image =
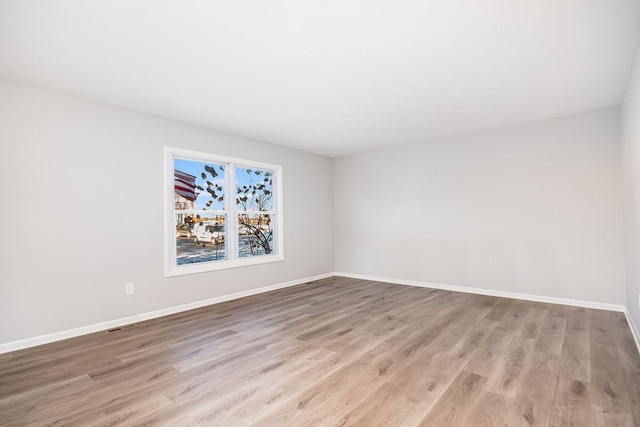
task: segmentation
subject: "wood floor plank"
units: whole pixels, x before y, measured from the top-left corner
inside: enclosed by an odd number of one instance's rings
[[[532,363],[535,341],[526,338],[520,335],[515,335],[506,347],[503,353],[496,358],[497,362],[493,364],[493,371],[484,371],[488,379],[485,389],[494,393],[510,398],[514,397],[516,393],[524,387],[530,386],[524,383],[524,378],[528,364]]]
[[[468,420],[474,404],[482,394],[482,389],[487,379],[475,374],[461,371],[420,424],[420,426],[456,426],[475,425],[473,424],[463,424],[464,420]]]
[[[410,401],[404,394],[402,389],[388,383],[383,383],[381,387],[368,399],[357,406],[337,422],[335,426],[363,427],[379,425],[382,426],[396,426],[398,427],[416,425],[426,415],[426,410]]]
[[[251,425],[311,425],[321,423],[331,425],[341,418],[341,414],[347,413],[375,392],[383,383],[375,368],[370,365],[369,360],[365,357],[352,362],[323,379],[290,400],[277,411],[259,419]]]
[[[322,348],[315,348],[304,343],[299,350],[293,349],[291,351],[272,356],[274,363],[267,365],[251,367],[246,367],[245,373],[239,378],[234,378],[231,383],[223,383],[210,389],[214,391],[213,396],[209,392],[205,407],[189,412],[190,416],[195,420],[207,425],[214,421],[222,423],[226,420],[240,420],[241,416],[236,415],[236,411],[246,403],[250,403],[254,410],[258,402],[268,400],[272,407],[276,407],[272,396],[276,387],[281,394],[283,385],[295,382],[303,375],[308,375],[314,372],[318,375],[327,375],[337,367],[335,354]],[[322,363],[326,360],[330,363]],[[225,389],[231,390],[225,393]]]
[[[591,425],[592,421],[590,398],[589,384],[583,381],[567,378],[561,376],[558,380],[557,389],[555,393],[554,407],[552,411],[550,426],[567,427],[587,427]]]
[[[492,427],[505,425],[505,417],[509,399],[499,394],[488,392],[483,390],[467,414],[457,425],[479,427]]]
[[[549,304],[549,312],[551,316],[567,319],[570,307],[571,306],[554,304]]]
[[[540,333],[536,342],[535,349],[538,352],[552,355],[560,357],[562,353],[562,351],[564,340],[564,334],[550,334],[542,332]]]
[[[630,405],[630,409],[633,421],[635,426],[640,426],[640,372],[632,371],[625,371],[625,380],[627,387],[628,397]]]
[[[371,426],[386,425],[409,426],[617,426],[640,425],[640,356],[623,313],[494,297],[347,278],[333,277],[129,325],[113,333],[100,332],[0,356],[0,426],[99,426],[112,425],[187,426]]]
[[[540,426],[547,426],[553,409],[560,367],[560,360],[558,356],[537,352],[533,353],[532,362],[524,374],[522,384],[518,389],[514,398],[510,400],[510,404],[505,416],[505,423],[510,426],[521,426],[525,427]]]
[[[529,302],[521,300],[510,300],[511,303],[502,320],[506,327],[520,331],[520,333],[524,333],[524,327],[528,319],[534,317],[532,312],[534,309],[533,305]]]
[[[549,312],[548,308],[533,307],[528,318],[527,319],[522,331],[522,335],[526,338],[533,339],[538,339],[542,331],[547,316]]]
[[[640,372],[640,354],[637,349],[636,344],[630,329],[628,326],[619,326],[615,325],[612,326],[613,336],[615,340],[615,345],[618,351],[618,355],[623,368],[630,371]]]
[[[480,375],[489,375],[493,372],[497,372],[497,367],[501,362],[499,358],[505,351],[511,340],[516,333],[516,330],[508,329],[501,325],[494,327],[492,332],[470,359],[468,365],[464,368],[468,371]]]
[[[597,408],[592,408],[592,416],[591,425],[595,427],[613,426],[618,427],[634,427],[632,416],[628,414],[621,414],[609,413],[601,410]]]
[[[566,329],[567,321],[567,317],[559,317],[551,314],[551,311],[550,311],[544,322],[542,332],[551,335],[557,335],[564,336]]]
[[[590,318],[588,309],[583,307],[570,307],[569,312],[567,319],[567,330],[575,332],[585,332],[589,331]]]
[[[469,360],[491,334],[499,322],[485,319],[481,319],[472,326],[461,340],[449,350],[449,353],[461,359]]]
[[[587,382],[591,382],[591,365],[590,360],[589,337],[588,331],[582,331],[568,330],[564,336],[563,346],[561,356],[561,374],[565,377]]]
[[[97,422],[92,422],[91,425],[97,427],[102,427],[126,424],[133,425],[140,424],[142,419],[164,408],[171,407],[174,403],[162,395],[159,394],[137,401],[136,405],[129,406],[109,414],[102,420],[97,420]]]
[[[615,346],[614,326],[611,322],[611,317],[609,316],[609,312],[602,310],[594,310],[596,309],[588,311],[589,319],[589,340],[594,343],[609,346]]]
[[[626,414],[630,414],[630,408],[626,385],[623,370],[619,360],[617,349],[614,347],[597,344],[593,342],[590,345],[591,383],[591,399],[592,405],[596,406],[606,413]]]
[[[326,358],[300,368],[300,372],[293,370],[279,377],[277,381],[267,384],[253,395],[251,399],[229,408],[229,414],[222,418],[221,421],[231,418],[240,422],[244,425],[248,425],[254,422],[259,418],[278,410],[301,392],[301,379],[314,378],[325,378],[353,359],[353,354],[333,354]]]
[[[512,302],[511,300],[504,299],[499,301],[486,316],[486,319],[499,321],[503,319]]]
[[[445,353],[430,353],[415,358],[392,374],[388,380],[399,387],[411,402],[417,404],[430,410],[463,369],[468,362],[462,359],[452,357]]]

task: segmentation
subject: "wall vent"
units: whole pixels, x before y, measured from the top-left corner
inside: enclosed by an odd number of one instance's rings
[[[136,327],[136,324],[128,324],[130,325],[126,325],[106,330],[107,333],[112,333],[121,331],[131,329]]]

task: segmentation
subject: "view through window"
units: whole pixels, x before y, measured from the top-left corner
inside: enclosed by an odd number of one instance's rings
[[[167,275],[185,274],[283,260],[282,233],[281,185],[282,171],[281,166],[178,149],[168,148],[167,152],[172,198],[170,209],[171,223],[171,243],[168,238]]]

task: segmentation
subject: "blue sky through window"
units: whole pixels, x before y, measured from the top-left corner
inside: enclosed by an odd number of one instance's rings
[[[226,175],[225,166],[214,162],[204,162],[180,159],[174,159],[174,169],[182,171],[195,177],[196,189],[197,197],[195,203],[195,210],[223,210],[225,194],[224,193],[224,180]],[[265,171],[260,169],[255,169],[244,167],[238,167],[236,175],[236,187],[242,187],[251,183],[255,184],[259,181],[262,182],[265,177]],[[258,170],[262,172],[259,176],[254,173],[247,173],[247,170]],[[234,187],[233,192],[233,197],[235,197],[236,190]],[[211,170],[213,170],[216,176],[212,175]],[[270,203],[269,210],[273,207]],[[274,171],[266,171],[272,174]],[[218,199],[223,196],[222,200]]]

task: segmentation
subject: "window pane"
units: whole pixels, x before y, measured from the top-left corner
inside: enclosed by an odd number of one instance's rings
[[[174,159],[174,205],[176,210],[180,209],[201,210],[224,210],[224,190],[225,168],[223,164],[210,163],[188,160],[178,159]]]
[[[215,261],[227,259],[226,254],[226,245],[225,232],[226,216],[213,214],[209,215],[205,214],[187,215],[189,214],[177,214],[176,231],[176,260],[178,265],[198,263]]]
[[[274,215],[266,214],[240,214],[238,217],[238,230],[239,258],[263,255],[275,254],[275,248],[273,244],[273,236],[274,232],[273,227],[275,224]]]
[[[237,209],[243,211],[273,211],[273,171],[240,167],[236,167],[236,199]]]
[[[282,166],[172,147],[165,147],[165,172],[172,174],[165,177],[166,216],[165,247],[166,277],[280,261],[284,259],[282,212]]]

